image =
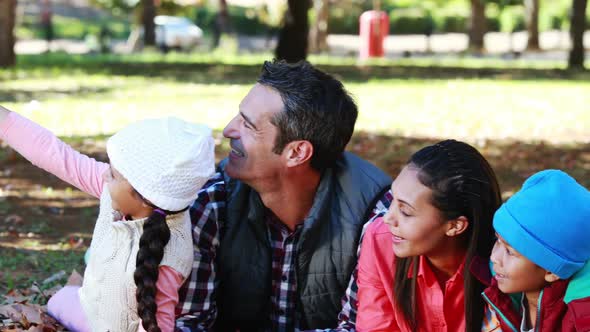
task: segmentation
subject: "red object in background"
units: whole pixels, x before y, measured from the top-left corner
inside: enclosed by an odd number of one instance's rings
[[[384,55],[384,49],[383,45],[385,37],[389,34],[389,20],[386,12],[372,10],[363,13],[360,17],[360,39],[361,43],[360,48],[360,58],[381,57]]]

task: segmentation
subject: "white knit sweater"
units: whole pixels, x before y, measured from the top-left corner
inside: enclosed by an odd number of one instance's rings
[[[96,223],[90,248],[90,258],[85,271],[83,285],[79,291],[80,299],[82,306],[93,331],[100,332],[137,332],[140,323],[140,319],[137,312],[136,287],[133,276],[136,266],[136,258],[139,247],[139,241],[143,231],[143,226],[147,218],[127,221],[115,221],[115,212],[111,206],[111,198],[105,186],[100,201],[100,212]],[[168,266],[177,271],[186,278],[190,274],[193,258],[193,249],[191,233],[191,226],[189,214],[185,212],[167,217],[167,223],[170,229],[170,239],[164,250],[163,258],[160,264]]]

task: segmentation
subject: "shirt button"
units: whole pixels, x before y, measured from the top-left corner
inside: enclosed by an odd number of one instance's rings
[[[283,316],[284,314],[285,316],[285,310],[283,309],[279,309],[279,315]]]
[[[283,275],[281,279],[284,283],[285,282],[287,281],[287,276],[285,275]]]

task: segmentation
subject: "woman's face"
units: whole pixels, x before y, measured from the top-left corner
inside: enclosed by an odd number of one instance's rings
[[[125,178],[111,165],[109,169],[103,173],[103,180],[107,185],[112,201],[112,206],[113,210],[117,211],[124,216],[130,216],[135,219],[138,218],[142,218],[149,215],[148,210],[152,210],[144,202]]]
[[[439,254],[443,252],[446,244],[451,238],[446,234],[449,229],[449,223],[445,221],[440,211],[431,204],[432,191],[418,180],[418,170],[410,165],[404,167],[392,185],[393,201],[388,211],[384,217],[384,222],[388,225],[393,237],[393,249],[396,256],[402,258],[423,255],[428,255],[435,252]]]

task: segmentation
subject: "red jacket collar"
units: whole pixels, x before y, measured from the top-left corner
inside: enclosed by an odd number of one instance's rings
[[[569,280],[559,280],[545,287],[542,292],[541,299],[540,311],[538,320],[539,324],[535,330],[538,331],[561,331],[563,318],[567,311],[567,306],[563,301]],[[492,279],[491,285],[485,289],[482,295],[486,301],[496,313],[502,325],[502,331],[519,330],[522,317],[522,313],[519,304],[515,306],[510,296],[501,292],[498,287],[496,279]]]

